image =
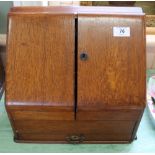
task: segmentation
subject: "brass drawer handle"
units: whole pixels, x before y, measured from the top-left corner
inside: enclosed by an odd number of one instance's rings
[[[83,142],[85,138],[84,135],[80,134],[82,135],[75,135],[67,136],[66,139],[68,143],[74,144],[78,144]]]

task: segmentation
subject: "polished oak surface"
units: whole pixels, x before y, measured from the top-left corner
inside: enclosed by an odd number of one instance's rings
[[[145,105],[145,40],[144,15],[141,8],[131,7],[34,7],[13,7],[8,14],[8,25],[6,83],[6,107],[8,114],[14,133],[14,141],[19,142],[63,143],[127,143],[131,142],[135,139],[137,130],[142,116]],[[131,37],[113,37],[112,30],[113,26],[120,26],[131,27]]]
[[[145,74],[145,44],[144,35],[145,37],[144,28],[143,17],[139,18],[110,16],[91,15],[79,14],[78,19],[78,96],[78,109],[86,106],[94,108],[100,108],[103,106],[113,106],[111,107],[120,106],[135,106],[137,105],[141,107],[145,106]],[[113,27],[120,27],[130,27],[130,37],[113,37]],[[85,53],[88,57],[86,61],[81,60],[80,57],[81,53]]]
[[[83,6],[55,6],[41,7],[37,6],[35,7],[31,7],[25,6],[27,7],[15,7],[11,8],[10,13],[8,14],[12,15],[16,14],[20,15],[27,14],[36,14],[40,13],[47,14],[74,14],[76,15],[80,13],[91,14],[109,14],[132,15],[144,15],[142,9],[143,8],[137,7],[105,7],[107,6],[101,7],[96,7],[91,6],[87,7]]]
[[[51,140],[51,139],[56,142],[65,142],[67,137],[71,135],[77,135],[75,136],[83,135],[84,137],[84,142],[89,143],[93,143],[91,142],[96,141],[96,143],[100,143],[106,141],[117,141],[117,143],[124,141],[124,142],[131,141],[131,137],[132,133],[135,123],[134,121],[53,121],[45,120],[41,123],[37,120],[32,120],[34,121],[28,120],[23,121],[17,120],[15,122],[15,128],[17,128],[18,129],[17,134],[17,140],[34,141],[45,141],[47,142]],[[48,127],[47,124],[51,124]],[[117,129],[116,126],[120,126]],[[36,125],[32,125],[32,123],[34,124]]]
[[[53,106],[67,106],[73,109],[74,103],[74,50],[74,20],[73,15],[66,15],[68,16],[60,15],[51,15],[53,16],[39,14],[39,16],[27,15],[29,16],[18,16],[10,17],[9,20],[10,26],[9,24],[8,41],[7,76],[6,81],[7,85],[6,90],[6,98],[7,102],[27,102],[27,105],[31,104],[31,102],[40,102],[44,105],[49,104]]]

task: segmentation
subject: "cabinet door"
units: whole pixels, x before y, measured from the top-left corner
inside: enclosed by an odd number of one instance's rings
[[[26,14],[16,14],[10,15],[9,20],[8,45],[7,73],[6,84],[6,94],[7,104],[12,105],[22,105],[51,106],[59,108],[68,108],[73,110],[74,104],[74,38],[74,15],[70,14],[66,15],[60,14],[40,14],[42,13]]]
[[[119,106],[123,107],[130,106],[140,106],[145,104],[145,54],[144,25],[142,16],[132,16],[123,15],[125,16],[109,15],[90,15],[80,14],[78,18],[78,83],[78,109],[83,109],[85,108],[94,110],[95,108],[100,109],[108,107],[114,108]],[[121,28],[119,27],[124,27],[128,29],[127,36],[119,36],[114,36],[114,32],[117,35],[117,28]],[[113,31],[114,27],[116,27],[116,32]]]

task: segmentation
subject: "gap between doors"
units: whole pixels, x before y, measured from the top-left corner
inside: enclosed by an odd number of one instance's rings
[[[76,120],[77,105],[77,93],[78,79],[77,81],[78,75],[78,19],[76,16],[75,21],[75,34],[74,32],[75,36],[74,35],[75,39],[75,41],[74,42],[75,46],[74,46],[75,48],[74,51],[75,49],[74,54],[74,63],[75,61],[74,68],[74,119]]]

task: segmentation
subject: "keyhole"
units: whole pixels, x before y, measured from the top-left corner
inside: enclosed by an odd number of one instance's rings
[[[80,59],[83,60],[87,60],[88,59],[88,55],[85,53],[81,53],[80,55]]]

